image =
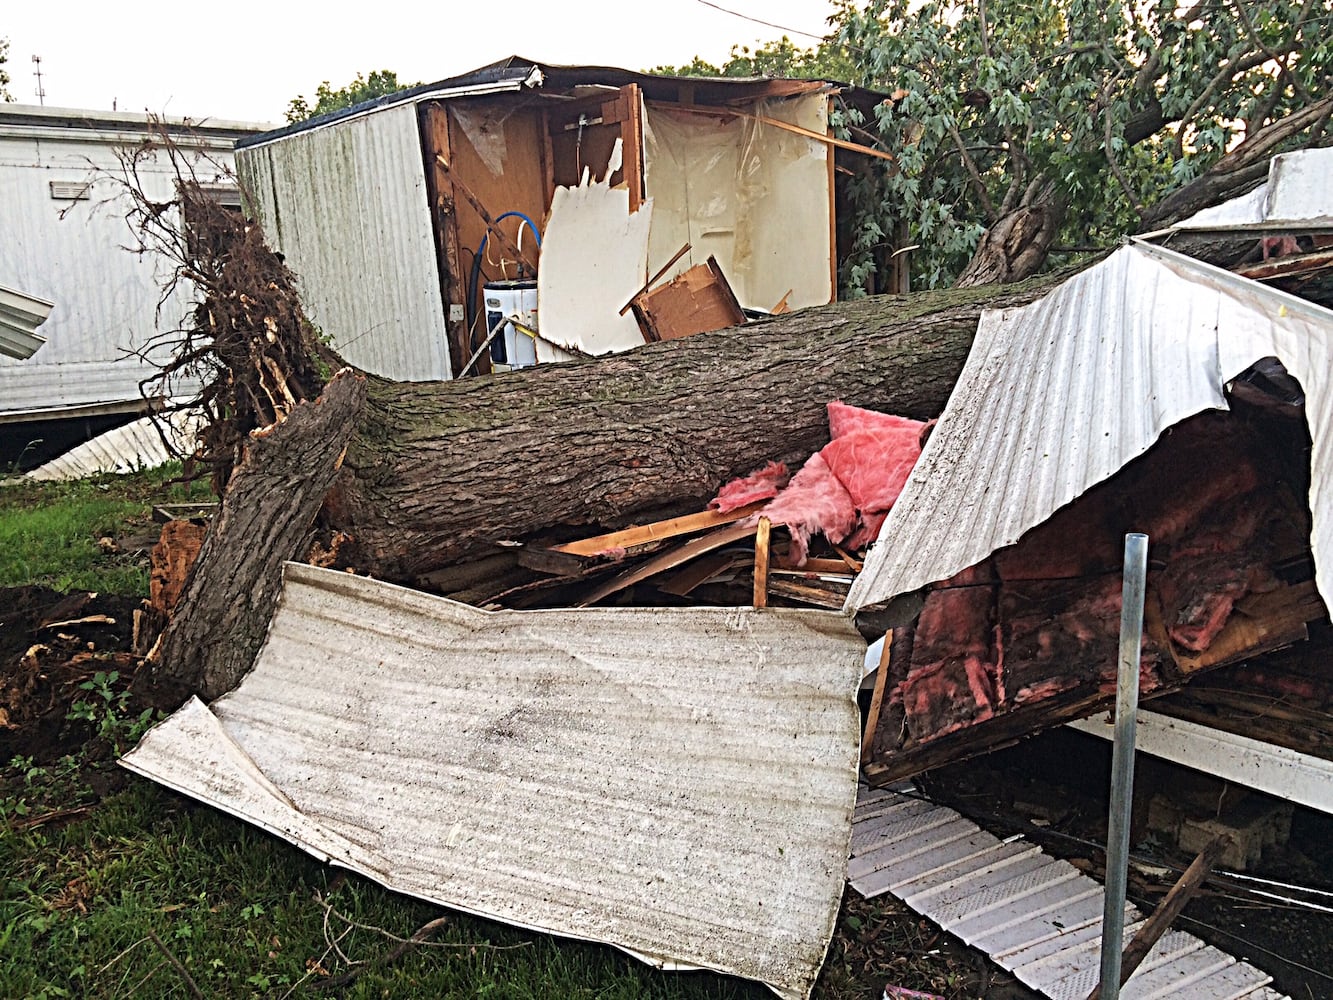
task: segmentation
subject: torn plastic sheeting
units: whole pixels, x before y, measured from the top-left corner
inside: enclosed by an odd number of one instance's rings
[[[663,968],[701,967],[763,981],[785,998],[808,996],[832,934],[842,890],[857,776],[859,718],[854,699],[865,644],[847,616],[828,612],[703,608],[629,608],[491,613],[368,579],[289,563],[282,598],[255,667],[238,688],[208,708],[194,702],[151,731],[123,762],[127,767],[270,830],[315,854],[414,896],[525,927],[612,944]]]
[[[676,272],[715,256],[743,306],[768,310],[789,291],[791,308],[827,303],[833,298],[828,151],[822,143],[742,117],[725,117],[651,104],[645,108],[644,129],[645,188],[657,206],[649,246],[649,263],[656,269],[687,241],[694,248]],[[757,103],[745,110],[824,134],[827,130],[827,95],[820,93]]]

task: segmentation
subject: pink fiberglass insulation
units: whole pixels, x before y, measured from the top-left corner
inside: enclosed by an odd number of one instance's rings
[[[806,561],[810,536],[822,532],[829,540],[840,541],[852,533],[857,523],[857,511],[850,495],[836,476],[832,474],[820,453],[815,453],[805,464],[788,485],[761,513],[773,524],[787,526],[792,536],[790,557],[794,564],[801,565]]]
[[[785,466],[773,462],[743,478],[728,483],[708,505],[722,513],[768,497],[776,497],[762,513],[775,525],[787,526],[792,534],[791,560],[798,566],[806,561],[810,537],[819,532],[834,543],[845,542],[858,549],[875,541],[886,515],[899,496],[918,457],[926,423],[899,416],[879,413],[835,401],[828,404],[831,441],[787,484]]]
[[[750,474],[727,483],[709,503],[708,507],[723,513],[727,513],[759,501],[774,498],[789,482],[790,474],[785,464],[769,461],[766,465]]]
[[[917,740],[930,740],[992,717],[1004,698],[998,682],[998,658],[992,644],[995,593],[992,585],[951,586],[931,591],[918,621],[913,644],[911,669],[900,686],[907,730]]]

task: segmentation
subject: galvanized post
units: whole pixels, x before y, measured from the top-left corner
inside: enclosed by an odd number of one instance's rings
[[[1117,691],[1108,829],[1103,930],[1101,946],[1100,1000],[1119,1000],[1130,822],[1132,802],[1136,720],[1146,579],[1148,535],[1130,532],[1125,538]]]

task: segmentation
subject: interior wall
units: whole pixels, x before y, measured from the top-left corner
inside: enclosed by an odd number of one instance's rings
[[[693,248],[672,270],[673,275],[714,255],[743,306],[770,310],[790,291],[788,305],[794,308],[831,302],[835,291],[831,271],[832,243],[829,159],[830,146],[745,116],[719,116],[714,109],[693,111],[650,103],[645,112],[645,153],[646,192],[655,203],[649,247],[649,273],[657,271],[688,241]],[[827,133],[827,98],[821,92],[789,99],[758,102],[744,109],[751,114],[786,122],[823,135]]]
[[[544,228],[547,205],[547,155],[542,110],[535,105],[516,106],[512,96],[502,100],[457,100],[449,103],[450,173],[455,184],[465,187],[496,221],[506,212],[517,211],[527,216],[540,233]],[[454,191],[456,236],[460,249],[460,265],[464,270],[457,287],[464,288],[475,252],[488,232],[485,222],[461,191]],[[491,235],[483,252],[482,281],[515,279],[521,275],[517,260]],[[500,228],[522,251],[522,259],[534,274],[541,253],[531,234],[517,217],[497,222]]]

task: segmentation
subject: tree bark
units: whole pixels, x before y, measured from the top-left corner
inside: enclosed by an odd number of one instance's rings
[[[1045,263],[1050,248],[1058,232],[1062,213],[1051,192],[1031,204],[1023,206],[1003,216],[984,233],[973,257],[956,283],[957,288],[975,287],[990,284],[1007,284],[1025,280],[1038,272]]]
[[[252,665],[265,636],[281,585],[282,562],[305,554],[313,521],[336,473],[339,459],[353,432],[366,395],[365,380],[347,369],[334,376],[316,401],[299,403],[279,422],[252,434],[202,545],[178,608],[149,659],[152,663],[150,701],[174,707],[192,693],[210,700],[233,688]]]
[[[939,414],[966,359],[982,308],[1016,305],[1039,297],[1065,274],[1014,286],[862,300],[796,312],[720,332],[655,344],[622,355],[445,383],[398,383],[370,380],[369,399],[326,507],[328,526],[351,536],[339,549],[342,565],[408,585],[441,567],[490,555],[499,541],[525,539],[560,526],[618,528],[633,518],[663,517],[701,508],[723,483],[772,459],[800,463],[828,441],[826,405],[831,399],[923,419]]]

